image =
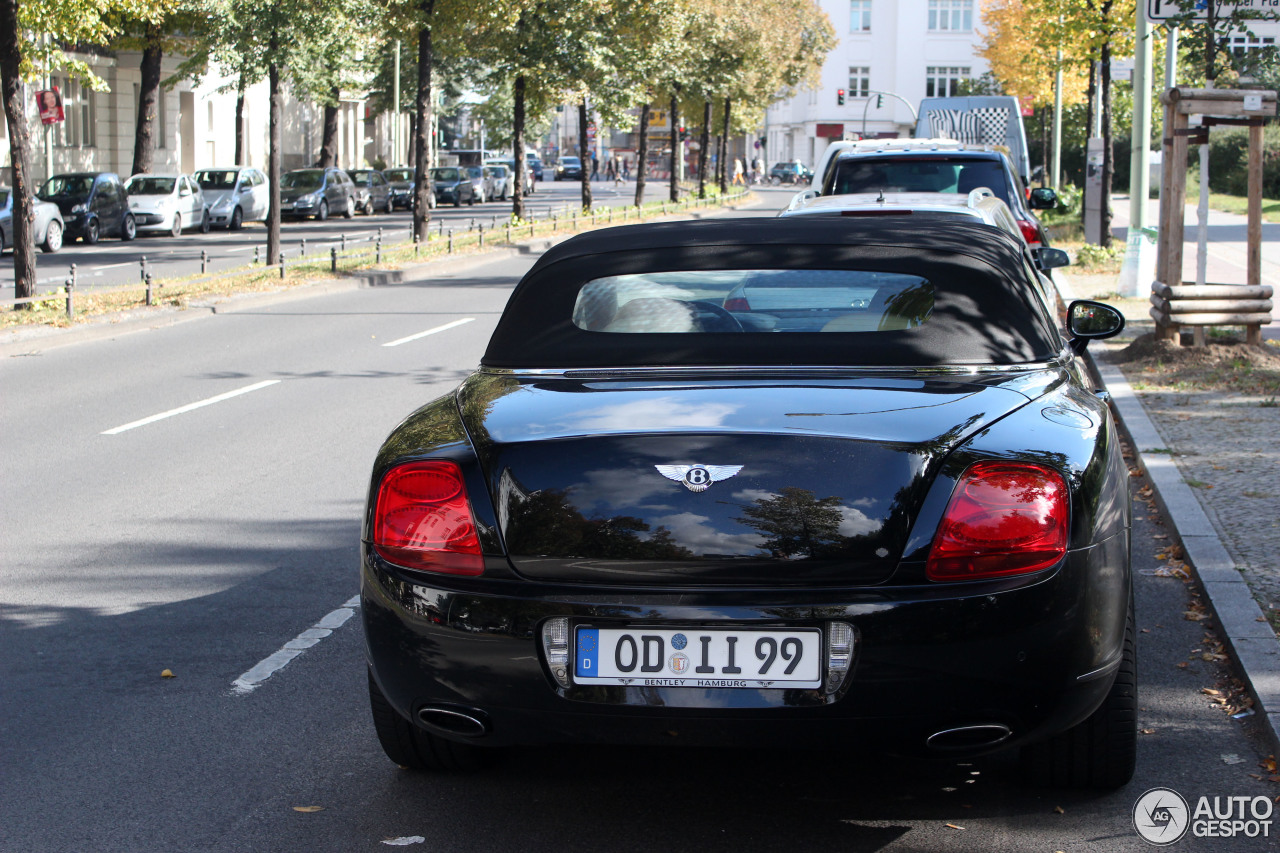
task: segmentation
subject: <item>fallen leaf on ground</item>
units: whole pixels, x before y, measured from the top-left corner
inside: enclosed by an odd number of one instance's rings
[[[1214,696],[1221,696],[1221,691],[1211,688],[1201,688],[1201,692],[1207,695]]]
[[[1244,763],[1245,759],[1236,754],[1222,754],[1221,757],[1223,763],[1230,765],[1235,765]]]
[[[1153,728],[1148,728],[1142,729],[1140,731],[1141,734],[1148,735],[1155,734],[1157,730]]]
[[[959,830],[963,830],[966,828],[950,823],[944,824],[948,828]]]
[[[1054,811],[1059,814],[1065,814],[1065,810],[1060,806],[1055,806]]]
[[[1175,665],[1179,668],[1186,669],[1190,665],[1186,662],[1179,662],[1179,663]]]
[[[292,807],[294,811],[305,813],[315,813],[324,810],[324,807],[320,806],[316,806],[296,806]]]
[[[167,668],[161,671],[161,677],[166,678],[172,678],[176,677],[170,669]]]
[[[1260,762],[1259,766],[1268,771],[1273,773],[1277,771],[1277,762],[1274,756],[1268,756],[1268,758]]]

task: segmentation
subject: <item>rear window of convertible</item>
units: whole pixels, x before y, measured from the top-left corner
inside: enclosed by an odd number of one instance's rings
[[[608,276],[586,282],[579,290],[573,311],[573,324],[582,331],[615,334],[675,334],[769,332],[823,333],[828,332],[878,332],[911,329],[927,323],[934,309],[934,286],[922,276],[894,272],[808,269],[766,269],[762,270],[691,270]]]

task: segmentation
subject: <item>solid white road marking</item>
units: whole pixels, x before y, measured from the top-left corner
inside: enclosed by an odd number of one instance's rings
[[[135,266],[139,263],[135,261],[129,261],[115,264],[98,266],[93,268],[95,270],[104,270],[117,268],[127,266]]]
[[[114,435],[164,419],[200,408],[280,383],[283,380],[267,380],[261,382],[167,411],[102,432],[101,435]]]
[[[427,336],[460,326],[473,321],[476,318],[463,318],[413,335],[390,342],[382,345],[384,347],[392,347],[417,340]]]
[[[300,634],[277,651],[261,661],[234,681],[232,685],[234,694],[243,695],[251,692],[294,659],[332,633],[354,615],[355,609],[359,606],[360,600],[358,595],[351,598],[340,607],[329,613],[313,626]]]

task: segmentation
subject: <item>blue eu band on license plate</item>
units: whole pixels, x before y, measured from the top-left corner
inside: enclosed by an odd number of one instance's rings
[[[576,684],[769,689],[815,688],[822,685],[822,636],[817,629],[721,629],[611,628],[577,627],[575,634],[573,678]]]

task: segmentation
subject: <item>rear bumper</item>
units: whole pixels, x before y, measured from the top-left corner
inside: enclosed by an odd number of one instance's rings
[[[413,720],[424,707],[461,709],[489,722],[488,733],[469,742],[494,746],[557,742],[629,744],[672,743],[707,745],[764,742],[806,746],[848,745],[902,754],[940,755],[925,742],[939,731],[966,726],[1006,726],[1012,735],[1001,743],[948,751],[946,755],[973,755],[1046,737],[1084,720],[1104,699],[1120,659],[1129,590],[1126,535],[1073,554],[1056,570],[1021,584],[869,590],[672,592],[604,590],[521,582],[413,582],[366,549],[362,573],[362,610],[370,668],[382,691],[401,714]],[[859,638],[851,674],[837,692],[645,686],[559,687],[544,662],[540,628],[556,615],[603,625],[660,623],[720,627],[824,626],[832,620],[853,624]]]

